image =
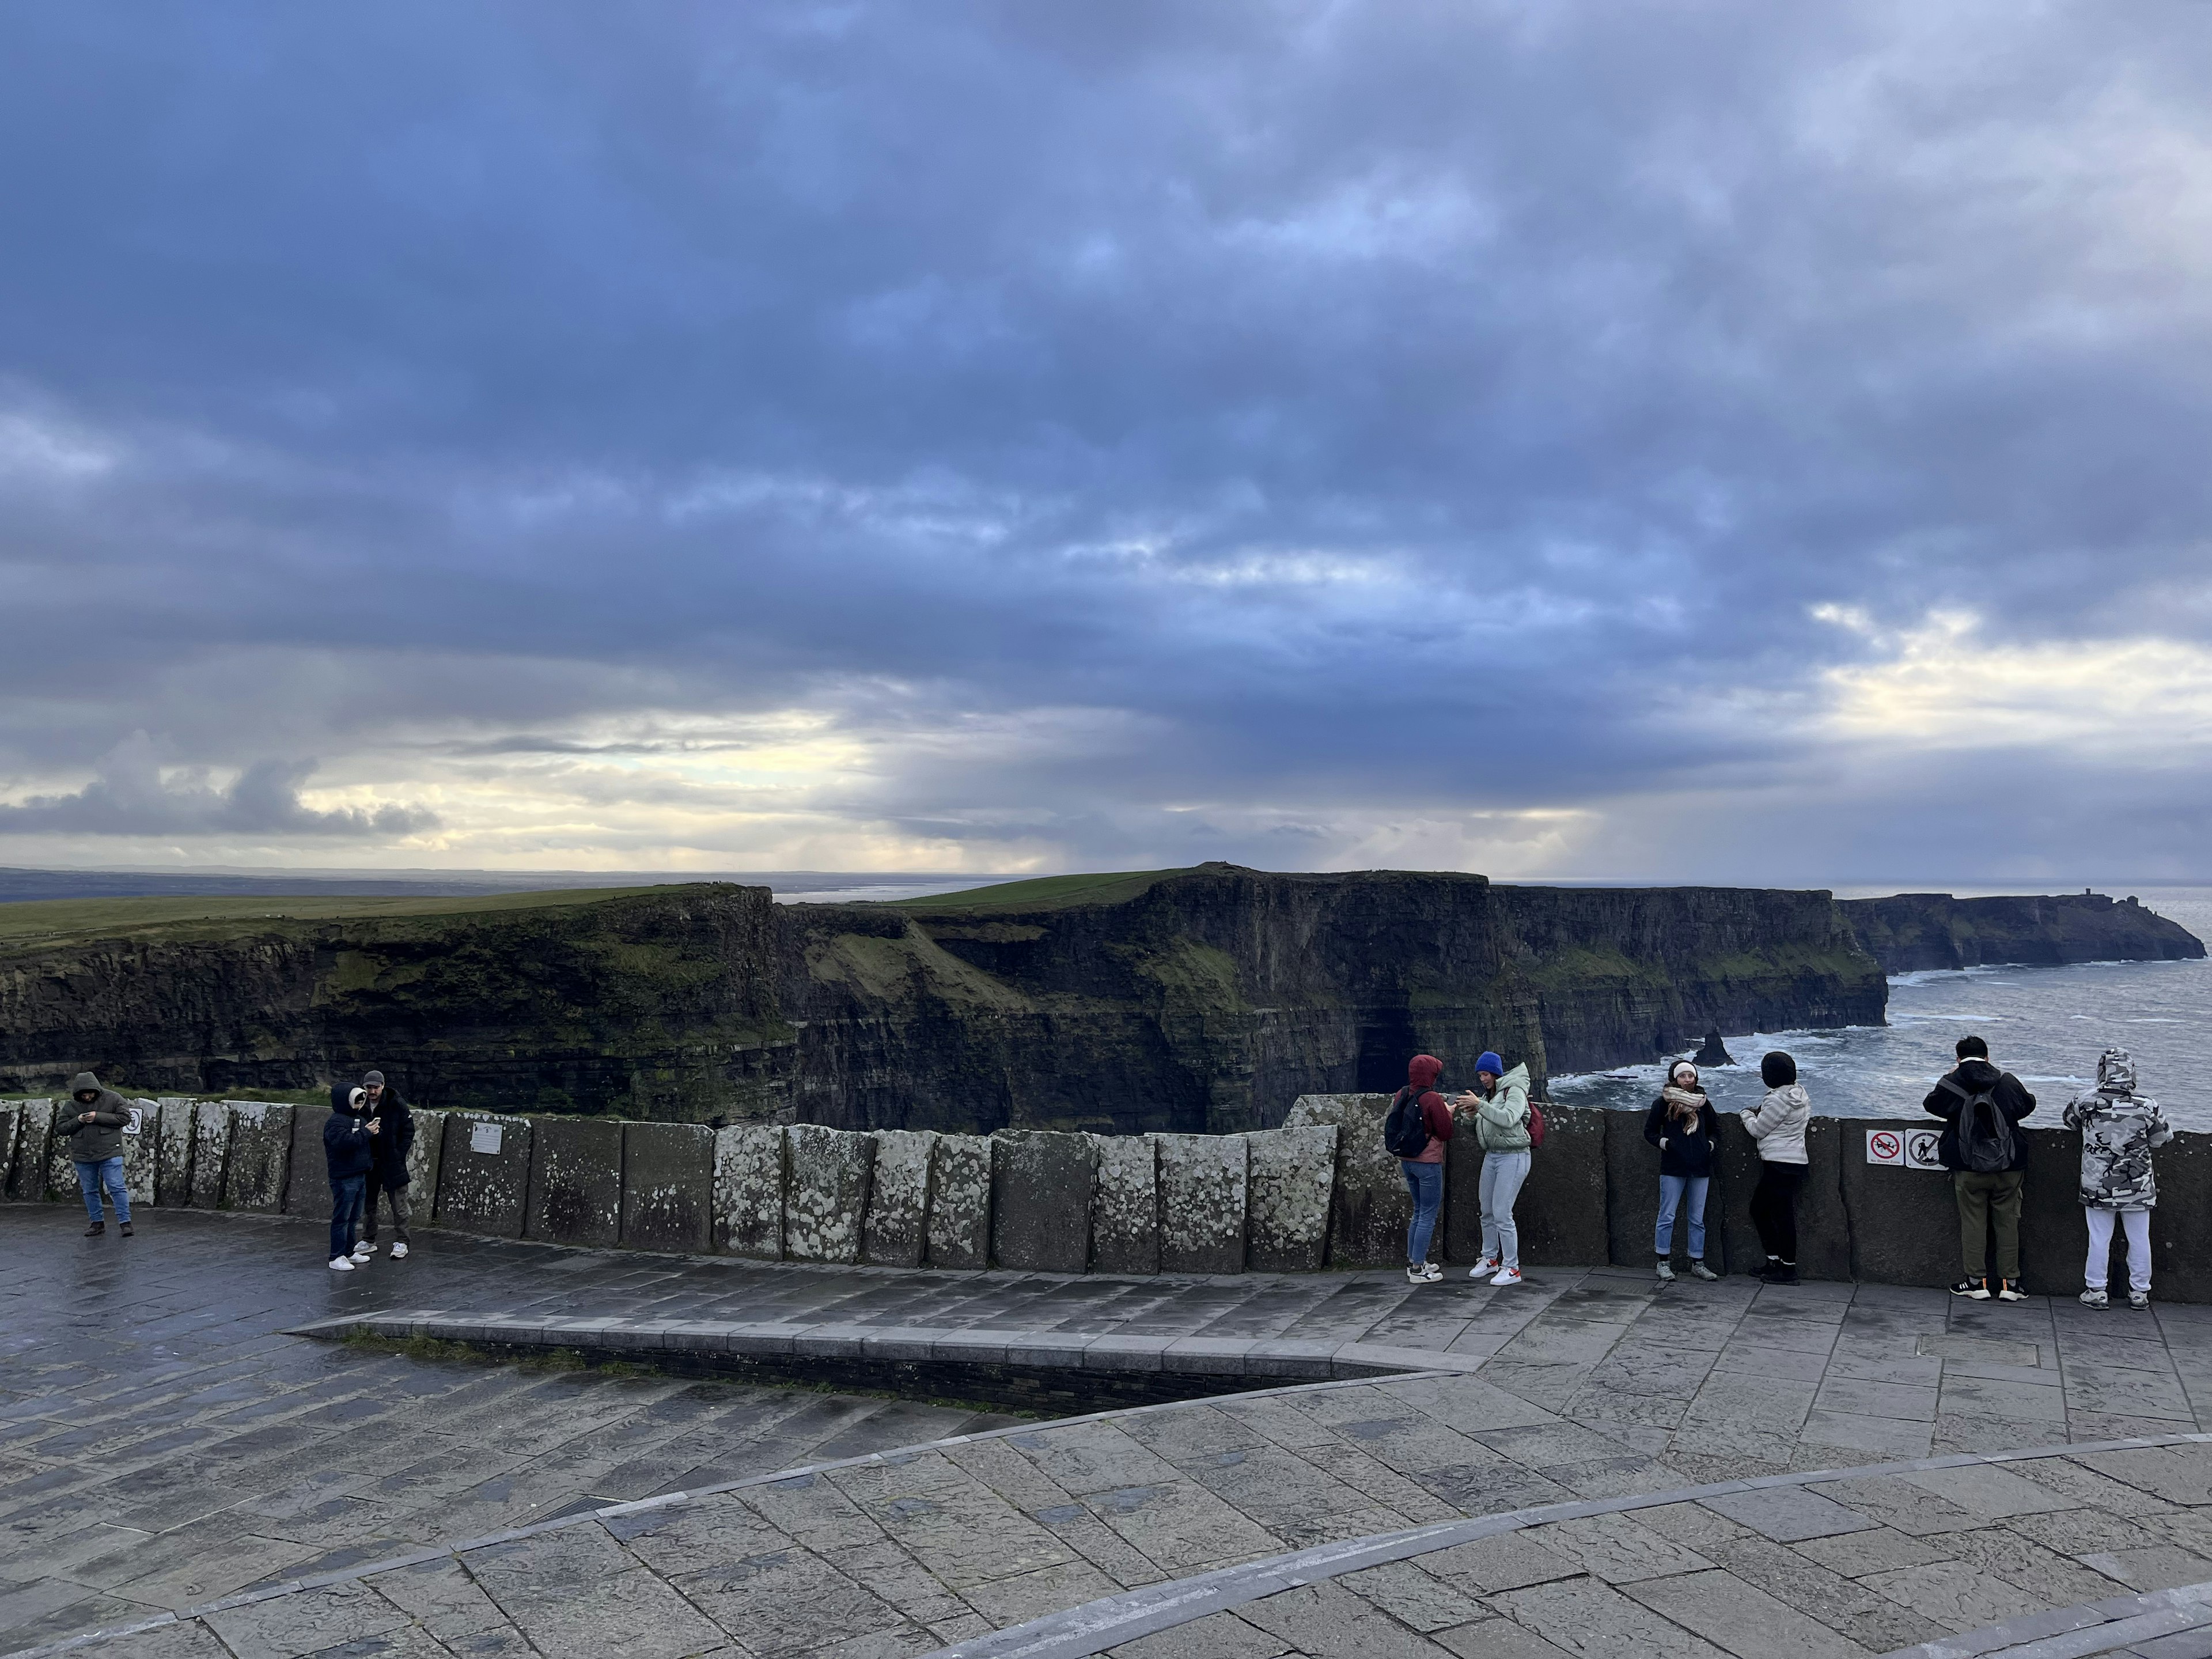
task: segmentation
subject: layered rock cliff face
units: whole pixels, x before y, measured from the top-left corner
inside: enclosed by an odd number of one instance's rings
[[[1537,1073],[1649,1059],[1711,1030],[1778,1029],[1881,1021],[1882,977],[1826,894],[1716,889],[1587,890],[1502,887],[1457,874],[1276,875],[1218,865],[1075,886],[1054,880],[909,906],[772,906],[765,890],[713,884],[438,915],[211,924],[20,950],[0,959],[0,1079],[43,1089],[90,1063],[143,1088],[242,1092],[300,1087],[374,1063],[423,1103],[693,1120],[791,1118],[846,1127],[985,1130],[1010,1125],[1224,1133],[1273,1127],[1298,1095],[1393,1087],[1409,1053],[1428,1048],[1470,1081],[1474,1055],[1492,1047]]]
[[[2057,964],[2096,961],[2180,960],[2204,957],[2205,945],[2183,927],[2142,906],[2133,897],[2117,902],[2106,895],[2087,893],[2053,896],[2005,896],[1959,899],[1946,894],[1911,894],[1883,898],[1841,901],[1838,904],[1857,936],[1888,974],[1961,969],[1994,963]]]

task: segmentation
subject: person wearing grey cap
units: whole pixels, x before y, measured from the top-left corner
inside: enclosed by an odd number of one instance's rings
[[[395,1238],[390,1253],[394,1260],[405,1259],[410,1249],[407,1224],[411,1218],[408,1156],[415,1137],[415,1125],[410,1108],[396,1089],[387,1085],[380,1070],[370,1070],[364,1074],[362,1086],[368,1116],[379,1126],[374,1159],[367,1177],[359,1251],[365,1256],[376,1252],[380,1193],[389,1204]]]

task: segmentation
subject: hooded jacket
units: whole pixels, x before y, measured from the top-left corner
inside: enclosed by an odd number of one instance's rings
[[[341,1180],[366,1176],[374,1165],[375,1136],[369,1134],[368,1121],[360,1109],[342,1103],[333,1109],[322,1131],[328,1176],[334,1187]]]
[[[1419,1095],[1424,1127],[1430,1138],[1427,1146],[1419,1156],[1405,1162],[1439,1164],[1444,1161],[1446,1143],[1452,1138],[1455,1126],[1449,1103],[1433,1088],[1443,1070],[1442,1062],[1432,1056],[1423,1054],[1413,1057],[1408,1064],[1408,1085],[1399,1098],[1408,1093]]]
[[[1791,1083],[1770,1091],[1757,1108],[1746,1109],[1741,1115],[1742,1125],[1753,1139],[1763,1162],[1804,1165],[1809,1163],[1807,1140],[1811,1104],[1808,1092],[1802,1084]]]
[[[2148,1210],[2155,1206],[2157,1197],[2150,1152],[2173,1138],[2156,1100],[2136,1094],[2136,1073],[2126,1050],[2108,1048],[2100,1060],[2098,1088],[2068,1103],[2063,1114],[2064,1124],[2082,1133],[2079,1200],[2085,1207],[2114,1211]]]
[[[1991,1090],[1996,1104],[2014,1126],[2034,1111],[2037,1100],[2012,1073],[2000,1071],[1986,1059],[1977,1057],[1962,1060],[1945,1079],[1971,1094],[1985,1089]],[[1947,1125],[1939,1140],[1938,1157],[1944,1167],[1955,1172],[1966,1169],[1959,1142],[1959,1121],[1965,1100],[1940,1084],[1923,1100],[1923,1110],[1945,1121]],[[2020,1171],[2027,1167],[2029,1145],[2024,1134],[2015,1134],[2014,1155],[2008,1169]]]
[[[1530,1146],[1528,1090],[1529,1077],[1526,1063],[1519,1063],[1500,1078],[1492,1096],[1479,1100],[1476,1123],[1478,1143],[1486,1152],[1527,1151]]]
[[[70,1158],[79,1162],[99,1162],[124,1154],[123,1130],[131,1121],[129,1106],[121,1096],[104,1087],[93,1072],[79,1073],[71,1082],[69,1099],[56,1103],[52,1133],[71,1139]],[[93,1092],[97,1098],[88,1105],[76,1098],[81,1092]],[[88,1111],[94,1120],[90,1124],[81,1121]]]

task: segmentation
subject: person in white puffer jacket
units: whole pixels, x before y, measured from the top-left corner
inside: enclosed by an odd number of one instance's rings
[[[1761,1060],[1761,1077],[1769,1091],[1758,1107],[1744,1110],[1741,1121],[1756,1143],[1762,1162],[1761,1174],[1750,1201],[1750,1211],[1766,1257],[1760,1279],[1770,1285],[1797,1283],[1796,1200],[1808,1164],[1807,1133],[1811,1111],[1810,1095],[1798,1080],[1794,1058],[1784,1051],[1772,1051]]]

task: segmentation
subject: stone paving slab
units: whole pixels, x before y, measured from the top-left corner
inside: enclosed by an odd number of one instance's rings
[[[1542,1652],[1574,1618],[1657,1651],[1714,1648],[1661,1582],[1690,1579],[1747,1610],[1771,1599],[1875,1653],[2025,1611],[2040,1583],[2072,1602],[2203,1579],[2212,1469],[2156,1445],[2055,1458],[2036,1480],[1966,1457],[2012,1443],[2169,1437],[2200,1427],[2176,1418],[2131,1419],[2069,1382],[2069,1359],[2130,1343],[2127,1369],[2204,1393],[2212,1328],[2197,1309],[2094,1314],[2074,1304],[1992,1306],[1853,1286],[1657,1286],[1619,1270],[1552,1273],[1516,1292],[1380,1278],[1102,1280],[647,1258],[421,1233],[414,1259],[330,1276],[310,1226],[226,1215],[163,1217],[131,1242],[83,1240],[52,1210],[0,1208],[0,1249],[26,1267],[0,1290],[0,1648],[246,1595],[301,1606],[255,1614],[255,1651],[284,1652],[370,1607],[392,1650],[623,1650],[631,1632],[701,1634],[667,1594],[729,1637],[732,1653],[921,1652],[974,1639],[1077,1603],[1297,1552],[1560,1504],[1602,1506],[1549,1524],[1540,1570],[1438,1553],[1475,1631],[1408,1623],[1405,1562],[1378,1579],[1334,1577],[1308,1613],[1276,1608],[1232,1640],[1282,1644],[1305,1622],[1335,1620],[1376,1651]],[[743,1324],[761,1341],[830,1340],[1085,1352],[1103,1338],[1281,1362],[1369,1345],[1425,1372],[1310,1383],[1062,1422],[951,1435],[926,1405],[374,1357],[280,1334],[302,1322],[369,1314],[404,1286],[410,1304],[487,1328],[568,1321],[660,1343]],[[1822,1441],[1816,1399],[1843,1380],[1948,1389],[1954,1363],[2046,1373],[2062,1417],[1877,1415],[1911,1401],[1855,1397],[1869,1420],[1910,1424],[1943,1468],[1805,1479],[1869,1461]],[[513,1560],[514,1531],[609,1497],[647,1507],[569,1522],[607,1536],[559,1570]],[[1658,1494],[1718,1483],[1733,1501],[1778,1480],[1829,1503],[1729,1511]],[[131,1640],[216,1640],[210,1612]],[[1627,1498],[1669,1520],[1661,1532],[1607,1508]]]

